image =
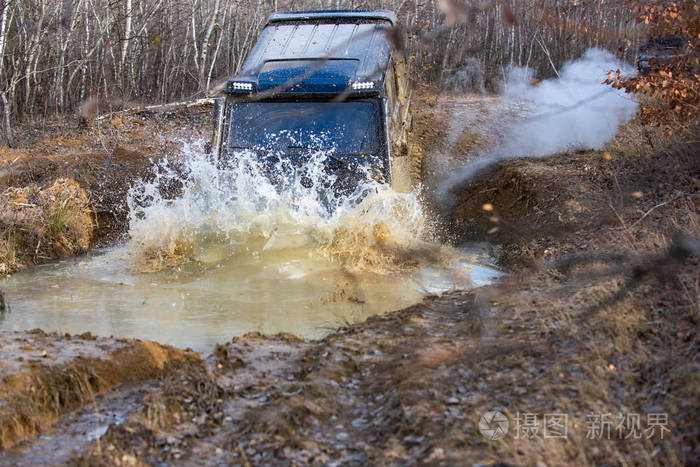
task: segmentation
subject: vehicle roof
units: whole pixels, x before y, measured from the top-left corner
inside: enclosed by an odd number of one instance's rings
[[[322,10],[272,14],[244,63],[240,72],[228,82],[239,81],[254,83],[253,93],[277,88],[290,80],[300,81],[280,94],[309,92],[340,93],[351,83],[359,81],[375,81],[379,90],[386,66],[391,56],[391,45],[387,34],[396,20],[394,13],[384,10],[362,10],[356,11]]]

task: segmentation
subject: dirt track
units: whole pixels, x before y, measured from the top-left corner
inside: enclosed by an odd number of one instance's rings
[[[166,463],[179,464],[368,464],[569,464],[664,463],[680,465],[699,458],[697,330],[700,280],[697,256],[663,262],[673,229],[700,237],[698,143],[671,147],[665,139],[632,123],[606,149],[533,160],[512,160],[490,169],[456,191],[456,206],[449,218],[452,239],[488,240],[503,246],[501,260],[514,274],[500,285],[481,288],[472,293],[427,298],[422,304],[337,331],[321,341],[302,341],[292,336],[247,335],[221,345],[206,359],[187,358],[154,380],[127,384],[95,401],[93,413],[122,404],[130,409],[112,424],[84,412],[69,413],[57,426],[109,426],[98,440],[76,434],[79,444],[66,437],[58,458],[55,445],[43,439],[29,440],[0,454],[0,463],[13,464],[47,461],[125,465]],[[519,413],[568,414],[568,440],[516,437],[513,431],[501,441],[487,441],[478,430],[480,414],[497,407],[512,417]],[[588,415],[601,413],[667,413],[669,431],[664,438],[588,439]],[[417,134],[438,148],[455,147],[444,119],[446,105],[427,95],[418,100]],[[479,143],[457,135],[457,158]],[[90,387],[87,397],[112,386]],[[12,391],[6,389],[0,398],[11,401]],[[591,259],[589,252],[612,254]],[[482,210],[490,202],[494,211]],[[617,272],[604,274],[609,266]]]

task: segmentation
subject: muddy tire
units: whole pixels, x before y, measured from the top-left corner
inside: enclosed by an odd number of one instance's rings
[[[410,166],[410,174],[411,184],[412,188],[416,188],[422,183],[423,165],[423,152],[421,148],[414,147],[409,150]]]
[[[422,180],[422,151],[416,151],[403,156],[393,158],[392,165],[392,188],[397,192],[405,193],[410,192],[420,185]]]

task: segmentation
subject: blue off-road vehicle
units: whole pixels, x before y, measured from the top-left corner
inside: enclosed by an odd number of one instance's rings
[[[420,183],[421,159],[419,151],[409,151],[407,138],[411,126],[409,81],[403,55],[392,48],[392,38],[397,36],[395,13],[384,10],[326,10],[277,13],[271,15],[240,71],[226,83],[226,97],[216,99],[212,153],[222,161],[235,157],[241,151],[255,151],[271,169],[282,160],[303,165],[311,152],[322,150],[328,153],[323,166],[343,188],[353,187],[359,177],[368,176],[391,185],[396,191],[408,191]]]

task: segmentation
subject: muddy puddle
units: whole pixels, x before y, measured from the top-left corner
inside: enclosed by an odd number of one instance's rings
[[[129,240],[120,246],[76,258],[39,266],[0,281],[11,311],[0,317],[0,331],[34,329],[148,339],[171,345],[207,351],[215,344],[254,330],[267,334],[285,332],[316,339],[343,325],[364,320],[371,315],[396,310],[419,302],[424,295],[488,284],[501,273],[489,266],[488,247],[455,249],[436,242],[417,193],[396,193],[386,186],[368,179],[348,196],[334,198],[326,187],[334,180],[324,170],[327,154],[312,153],[304,167],[286,167],[281,163],[274,185],[254,154],[241,154],[228,165],[215,164],[199,149],[185,145],[183,157],[157,165],[148,181],[135,181],[129,195],[130,222]]]
[[[249,251],[207,267],[192,263],[154,273],[138,273],[130,270],[131,253],[126,246],[56,263],[39,266],[0,281],[10,308],[0,319],[0,331],[39,329],[77,334],[89,331],[97,335],[151,339],[162,343],[204,351],[210,350],[214,344],[251,331],[267,333],[290,332],[304,337],[317,338],[344,324],[361,321],[372,315],[399,309],[417,303],[425,294],[488,284],[501,273],[494,269],[474,263],[487,259],[487,252],[478,248],[460,249],[452,268],[427,267],[382,274],[368,271],[348,272],[332,261],[315,258],[307,246],[267,251],[261,243],[248,245]]]

